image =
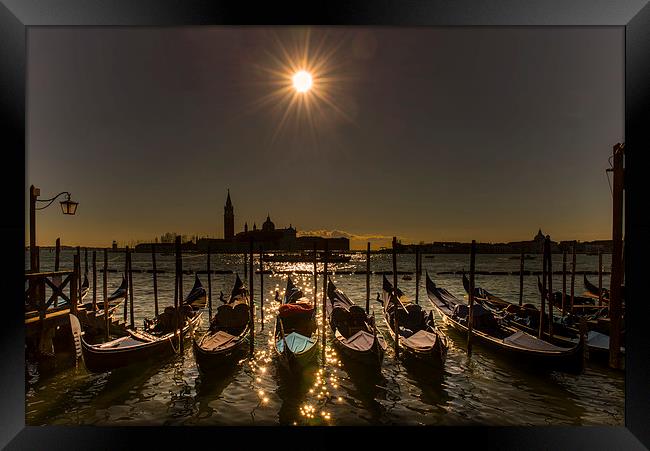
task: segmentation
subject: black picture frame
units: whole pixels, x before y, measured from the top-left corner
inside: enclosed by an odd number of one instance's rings
[[[645,256],[649,255],[650,213],[644,193],[644,174],[650,158],[650,7],[647,0],[616,2],[601,0],[546,1],[514,0],[487,1],[403,0],[364,1],[260,2],[119,0],[110,2],[98,0],[68,0],[52,1],[2,0],[0,7],[0,85],[5,173],[1,179],[5,214],[0,225],[4,239],[3,275],[6,281],[0,318],[3,368],[1,372],[2,420],[0,424],[0,445],[12,449],[114,449],[136,447],[138,442],[165,448],[220,446],[242,440],[243,446],[286,447],[291,439],[298,446],[312,448],[338,447],[342,443],[354,444],[358,441],[348,428],[267,428],[262,431],[251,428],[214,428],[80,427],[25,427],[24,331],[23,312],[18,300],[23,296],[21,281],[23,276],[25,223],[26,81],[28,28],[39,26],[162,26],[275,24],[280,25],[494,26],[619,26],[625,28],[625,136],[626,162],[625,185],[625,253],[627,309],[627,332],[625,390],[625,427],[508,427],[422,428],[405,432],[396,428],[362,429],[364,441],[384,447],[409,446],[413,439],[423,441],[419,446],[492,447],[503,449],[640,449],[650,446],[649,410],[650,394],[650,342],[643,323],[650,315],[650,300],[644,299]]]

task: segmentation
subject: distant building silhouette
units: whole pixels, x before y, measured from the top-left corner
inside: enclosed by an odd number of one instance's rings
[[[224,240],[232,240],[234,237],[234,210],[233,205],[231,201],[230,194],[228,189],[227,199],[224,208]]]

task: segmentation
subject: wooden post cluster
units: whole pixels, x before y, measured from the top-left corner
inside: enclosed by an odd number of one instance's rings
[[[156,248],[156,244],[152,242],[151,246],[152,256],[152,271],[153,279],[154,301],[154,314],[156,318],[159,315],[157,281]]]
[[[104,260],[103,283],[103,291],[104,309],[105,331],[105,341],[108,341],[109,337],[110,329],[110,316],[108,311],[109,307],[108,300],[107,275],[108,265],[108,249],[104,247]]]
[[[250,352],[252,357],[254,350],[254,288],[253,290],[254,282],[254,271],[253,266],[254,250],[253,241],[251,238],[250,243],[250,251],[249,255],[250,259],[249,268],[249,277],[250,311]]]
[[[524,270],[524,253],[522,250],[521,254],[520,259],[519,284],[519,306],[522,306],[523,300],[523,292]]]
[[[394,350],[396,359],[400,358],[399,357],[399,333],[398,314],[398,310],[397,279],[397,265],[396,250],[397,244],[396,237],[393,237],[392,246],[392,256],[393,278],[393,293],[391,293],[389,297],[388,304],[383,308],[388,309],[388,305],[390,302],[390,297],[393,296],[395,297],[394,321]]]
[[[473,321],[474,317],[473,312],[474,299],[475,283],[475,263],[476,245],[476,241],[472,240],[470,251],[470,286],[468,304],[468,310],[467,327],[468,331],[467,342],[467,348],[468,356],[471,356],[472,350],[472,339]]]
[[[259,255],[260,280],[260,307],[261,329],[264,330],[264,278],[263,255],[263,248],[264,247],[260,246]]]
[[[96,312],[97,310],[97,283],[96,260],[96,252],[97,251],[93,250],[92,255],[92,276],[93,282],[92,301],[93,311]]]
[[[211,250],[208,246],[207,253],[207,272],[208,294],[208,311],[209,309],[208,324],[212,319],[212,296],[211,273]]]
[[[612,262],[611,266],[609,312],[610,324],[609,365],[613,368],[621,368],[620,349],[621,334],[622,286],[624,278],[623,267],[623,212],[624,144],[617,143],[613,149],[613,172],[614,172],[612,193],[613,199]]]
[[[365,309],[367,315],[369,314],[370,294],[370,244],[368,241],[367,245],[366,256],[366,304]]]

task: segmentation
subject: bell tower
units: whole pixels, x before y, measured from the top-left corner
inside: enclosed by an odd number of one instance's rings
[[[230,240],[234,239],[234,211],[230,196],[229,190],[228,188],[228,193],[226,203],[224,207],[224,240]]]

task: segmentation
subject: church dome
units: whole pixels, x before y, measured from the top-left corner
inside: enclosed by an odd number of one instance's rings
[[[265,222],[263,223],[262,230],[266,232],[270,232],[275,230],[275,226],[273,222],[270,220],[270,216],[268,214]]]

